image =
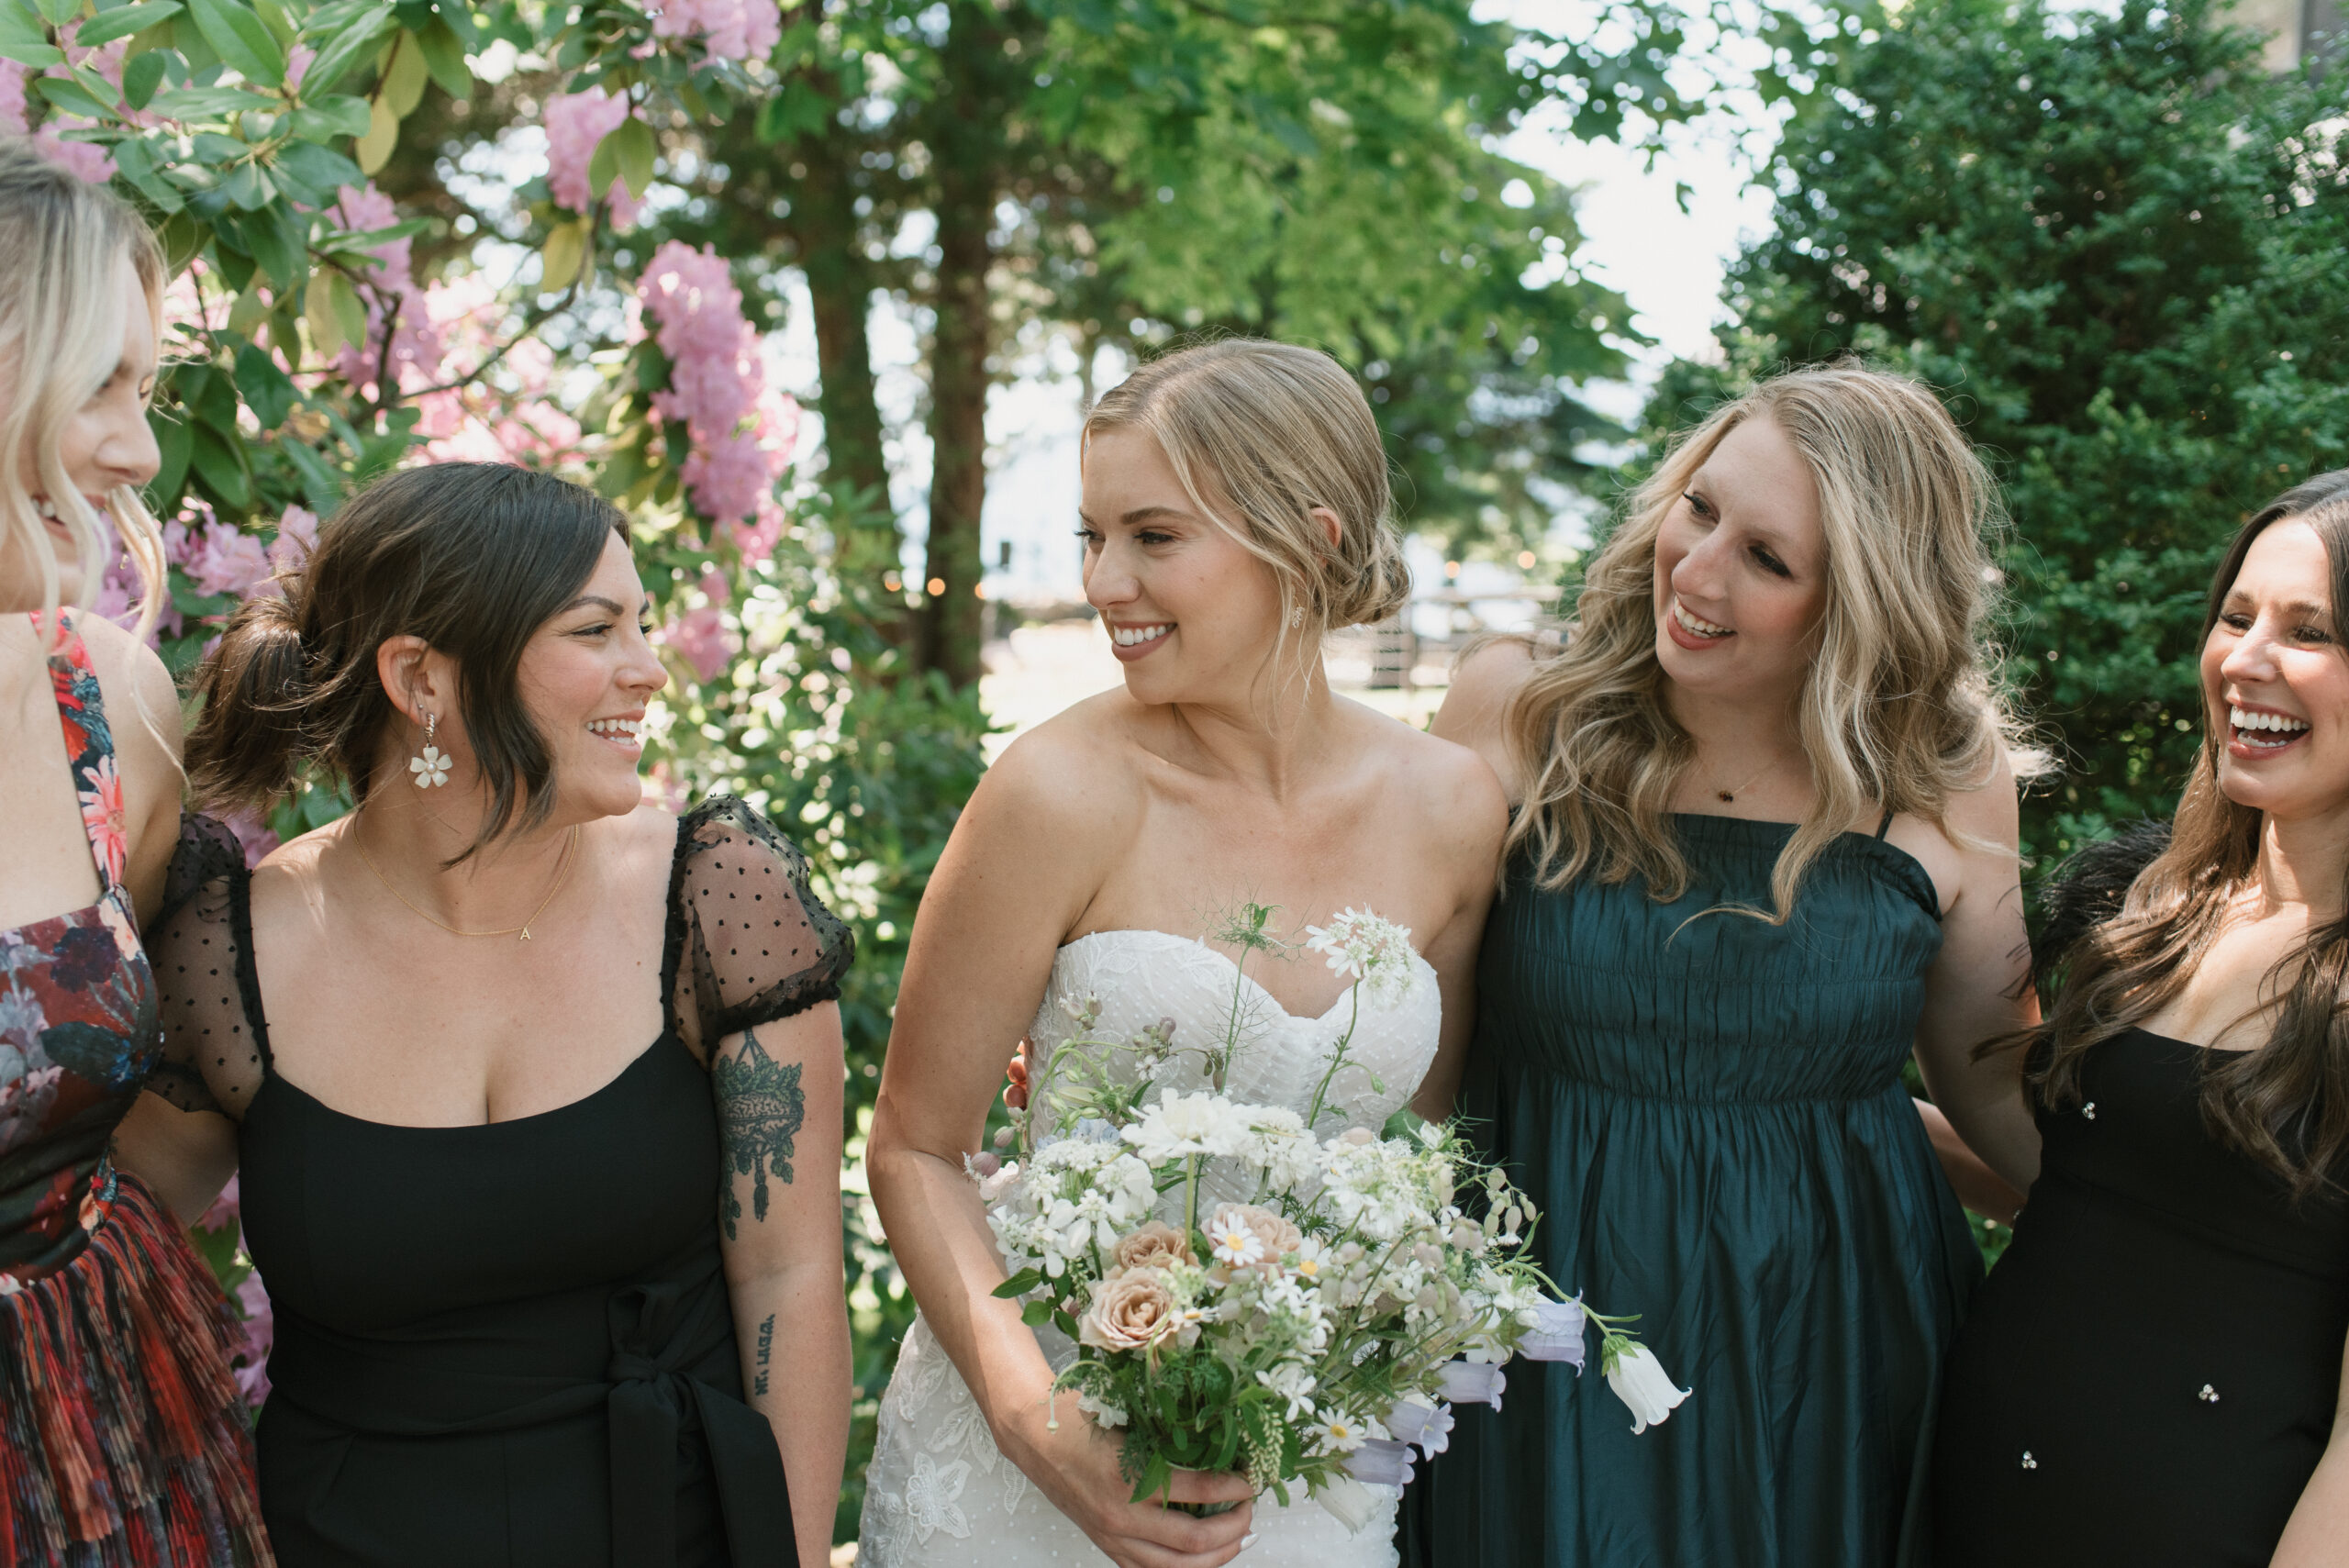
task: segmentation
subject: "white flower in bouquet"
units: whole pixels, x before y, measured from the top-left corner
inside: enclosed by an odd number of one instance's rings
[[[1087,1393],[1080,1395],[1077,1403],[1081,1412],[1091,1417],[1097,1424],[1106,1429],[1124,1427],[1130,1419],[1128,1412],[1121,1408],[1107,1404]]]
[[[1193,1094],[1165,1095],[1144,1110],[1140,1121],[1122,1129],[1123,1138],[1149,1165],[1161,1166],[1196,1156],[1233,1156],[1245,1151],[1251,1139],[1249,1118],[1229,1101],[1207,1091]]]
[[[1319,1142],[1306,1129],[1301,1117],[1285,1107],[1257,1107],[1250,1122],[1252,1141],[1241,1156],[1262,1170],[1269,1188],[1277,1193],[1292,1192],[1319,1175],[1323,1155]]]
[[[1306,1240],[1297,1227],[1278,1214],[1255,1205],[1227,1203],[1219,1206],[1209,1218],[1207,1232],[1216,1261],[1234,1268],[1252,1268],[1268,1278],[1278,1278],[1285,1271],[1284,1259],[1296,1254]],[[1253,1238],[1256,1244],[1252,1253],[1241,1234]]]
[[[1662,1423],[1692,1391],[1677,1388],[1656,1357],[1646,1346],[1626,1341],[1619,1347],[1611,1339],[1605,1350],[1605,1373],[1614,1392],[1633,1413],[1633,1435],[1642,1434],[1650,1425]]]
[[[1430,1459],[1447,1451],[1449,1436],[1455,1423],[1451,1407],[1416,1394],[1398,1401],[1386,1418],[1386,1425],[1397,1440],[1418,1445]]]
[[[1410,931],[1386,920],[1366,910],[1345,909],[1326,927],[1307,927],[1308,950],[1322,954],[1335,973],[1358,980],[1381,1002],[1391,1002],[1407,991],[1412,979]]]
[[[1333,1205],[1340,1223],[1375,1241],[1392,1242],[1415,1227],[1431,1221],[1408,1153],[1356,1128],[1324,1146],[1324,1196]]]
[[[1483,1403],[1498,1409],[1506,1386],[1506,1375],[1498,1365],[1464,1361],[1447,1362],[1440,1370],[1437,1388],[1443,1399],[1453,1404]]]
[[[1255,1373],[1257,1381],[1286,1401],[1285,1420],[1295,1422],[1314,1417],[1317,1406],[1311,1396],[1319,1382],[1307,1365],[1288,1361],[1270,1370],[1260,1370]]]
[[[1230,1268],[1247,1268],[1264,1261],[1265,1251],[1263,1240],[1247,1222],[1235,1212],[1237,1206],[1227,1206],[1207,1222],[1206,1233],[1212,1260]]]
[[[1308,1440],[1318,1452],[1344,1453],[1353,1451],[1377,1433],[1377,1425],[1345,1410],[1328,1410],[1307,1429]]]

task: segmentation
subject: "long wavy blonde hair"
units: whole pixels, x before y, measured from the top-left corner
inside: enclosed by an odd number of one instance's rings
[[[1586,873],[1610,884],[1640,876],[1658,902],[1683,895],[1689,872],[1668,819],[1675,787],[1696,753],[1693,739],[1669,714],[1655,645],[1653,577],[1658,531],[1697,473],[1729,432],[1750,418],[1771,418],[1787,435],[1816,482],[1825,546],[1826,588],[1816,653],[1796,704],[1797,725],[1814,783],[1814,802],[1777,860],[1772,879],[1775,923],[1787,919],[1805,871],[1862,814],[1890,810],[1941,821],[1951,795],[1985,784],[2013,728],[1991,684],[1986,634],[1996,578],[1986,541],[2003,520],[1991,475],[1931,392],[1899,376],[1840,363],[1787,373],[1720,408],[1672,449],[1655,473],[1631,495],[1623,523],[1590,564],[1564,649],[1538,662],[1506,710],[1505,732],[1529,786],[1508,846],[1531,857],[1539,884],[1553,889]]]
[[[43,158],[22,138],[0,139],[0,540],[39,573],[42,606],[52,613],[61,598],[61,573],[33,496],[46,495],[75,541],[85,601],[96,594],[107,566],[106,528],[62,465],[60,450],[63,428],[116,371],[126,328],[117,268],[128,255],[147,297],[150,319],[159,335],[166,266],[151,230],[106,188],[88,184]],[[136,633],[145,637],[160,608],[166,575],[160,528],[136,490],[119,485],[106,498],[109,512],[142,584]]]

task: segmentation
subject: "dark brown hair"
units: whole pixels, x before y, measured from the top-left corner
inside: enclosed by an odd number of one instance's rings
[[[2204,745],[2175,816],[2168,846],[2134,877],[2117,914],[2050,959],[2060,982],[2043,1024],[1988,1047],[2020,1046],[2030,1052],[2028,1080],[2041,1103],[2051,1107],[2077,1102],[2085,1053],[2151,1016],[2179,992],[2224,927],[2231,896],[2255,874],[2264,814],[2229,799],[2217,785],[2216,760],[2221,740],[2206,716]],[[2349,913],[2317,926],[2269,971],[2270,989],[2280,997],[2271,1035],[2262,1049],[2213,1058],[2204,1075],[2201,1103],[2206,1123],[2226,1142],[2280,1174],[2303,1196],[2336,1180],[2349,1158]],[[2271,525],[2289,518],[2309,523],[2325,546],[2330,571],[2330,603],[2337,629],[2349,607],[2349,469],[2320,476],[2287,493],[2249,520],[2234,539],[2212,581],[2198,656],[2255,539]]]
[[[284,796],[306,767],[365,799],[379,747],[395,712],[376,672],[377,650],[392,637],[416,636],[458,665],[459,709],[443,719],[461,728],[493,793],[470,854],[507,829],[540,823],[553,807],[553,758],[525,709],[516,682],[522,652],[536,629],[573,600],[593,574],[609,536],[628,537],[624,516],[608,502],[576,484],[516,466],[454,462],[401,472],[376,482],[320,527],[317,547],[300,572],[283,580],[284,595],[257,595],[236,611],[195,679],[204,710],[187,742],[188,773],[199,805],[217,810],[263,810]]]

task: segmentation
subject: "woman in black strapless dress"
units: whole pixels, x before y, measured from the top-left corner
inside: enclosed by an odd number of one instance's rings
[[[792,1568],[828,1551],[848,1423],[847,1328],[841,1285],[838,1193],[842,1066],[835,996],[852,943],[809,887],[802,857],[751,806],[720,796],[676,819],[643,804],[635,767],[645,702],[664,678],[638,623],[645,604],[615,510],[585,491],[520,470],[451,464],[394,475],[328,519],[302,581],[241,609],[201,677],[208,703],[188,750],[198,796],[222,806],[264,798],[297,759],[357,784],[353,813],[214,882],[154,937],[166,1045],[157,1088],[184,1108],[179,1151],[142,1150],[167,1182],[199,1185],[239,1166],[246,1238],[275,1306],[270,1393],[258,1429],[262,1509],[285,1568]]]
[[[2214,586],[2200,670],[2212,735],[2161,852],[2119,877],[2094,929],[2044,943],[2061,984],[2045,1023],[2024,1040],[2043,1143],[2042,1170],[2009,1246],[1953,1348],[1935,1450],[1935,1568],[2075,1568],[2101,1564],[2310,1568],[2349,1562],[2349,1389],[2343,1382],[2349,1302],[2349,471],[2302,485],[2251,521],[2232,549]]]

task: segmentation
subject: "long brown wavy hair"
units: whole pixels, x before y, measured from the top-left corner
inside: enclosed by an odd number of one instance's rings
[[[2078,1103],[2082,1065],[2088,1051],[2153,1016],[2179,992],[2226,925],[2233,898],[2256,874],[2264,813],[2229,799],[2216,783],[2221,726],[2206,712],[2204,746],[2176,812],[2168,847],[2134,877],[2117,916],[2087,931],[2066,953],[2050,955],[2056,984],[2045,1018],[2038,1028],[1987,1044],[1984,1051],[2021,1048],[2028,1051],[2027,1081],[2042,1105],[2052,1107]],[[2201,1104],[2205,1123],[2224,1141],[2284,1177],[2301,1196],[2330,1184],[2349,1151],[2349,912],[2319,925],[2269,970],[2268,987],[2276,995],[2274,1029],[2263,1048],[2212,1057],[2204,1073]],[[2330,603],[2337,628],[2349,603],[2349,469],[2320,476],[2287,493],[2249,520],[2234,539],[2213,580],[2204,617],[2202,647],[2254,542],[2267,528],[2287,518],[2309,523],[2324,544],[2330,569]]]
[[[1993,480],[1940,401],[1917,382],[1846,363],[1785,373],[1717,410],[1675,447],[1630,500],[1625,520],[1590,565],[1564,648],[1537,662],[1508,708],[1504,728],[1527,781],[1526,801],[1509,833],[1508,850],[1531,855],[1540,885],[1554,889],[1587,873],[1609,884],[1641,876],[1658,902],[1683,895],[1689,873],[1667,818],[1675,785],[1696,754],[1694,740],[1667,711],[1655,645],[1653,577],[1658,531],[1698,470],[1731,429],[1750,418],[1769,417],[1787,434],[1817,484],[1828,583],[1818,651],[1796,704],[1816,799],[1773,868],[1774,924],[1787,920],[1803,873],[1862,813],[1887,808],[1941,821],[1951,795],[1985,784],[2012,728],[1991,685],[1984,634],[1996,578],[1985,540],[2001,520]],[[2030,771],[2029,754],[2014,751],[2019,774]]]

